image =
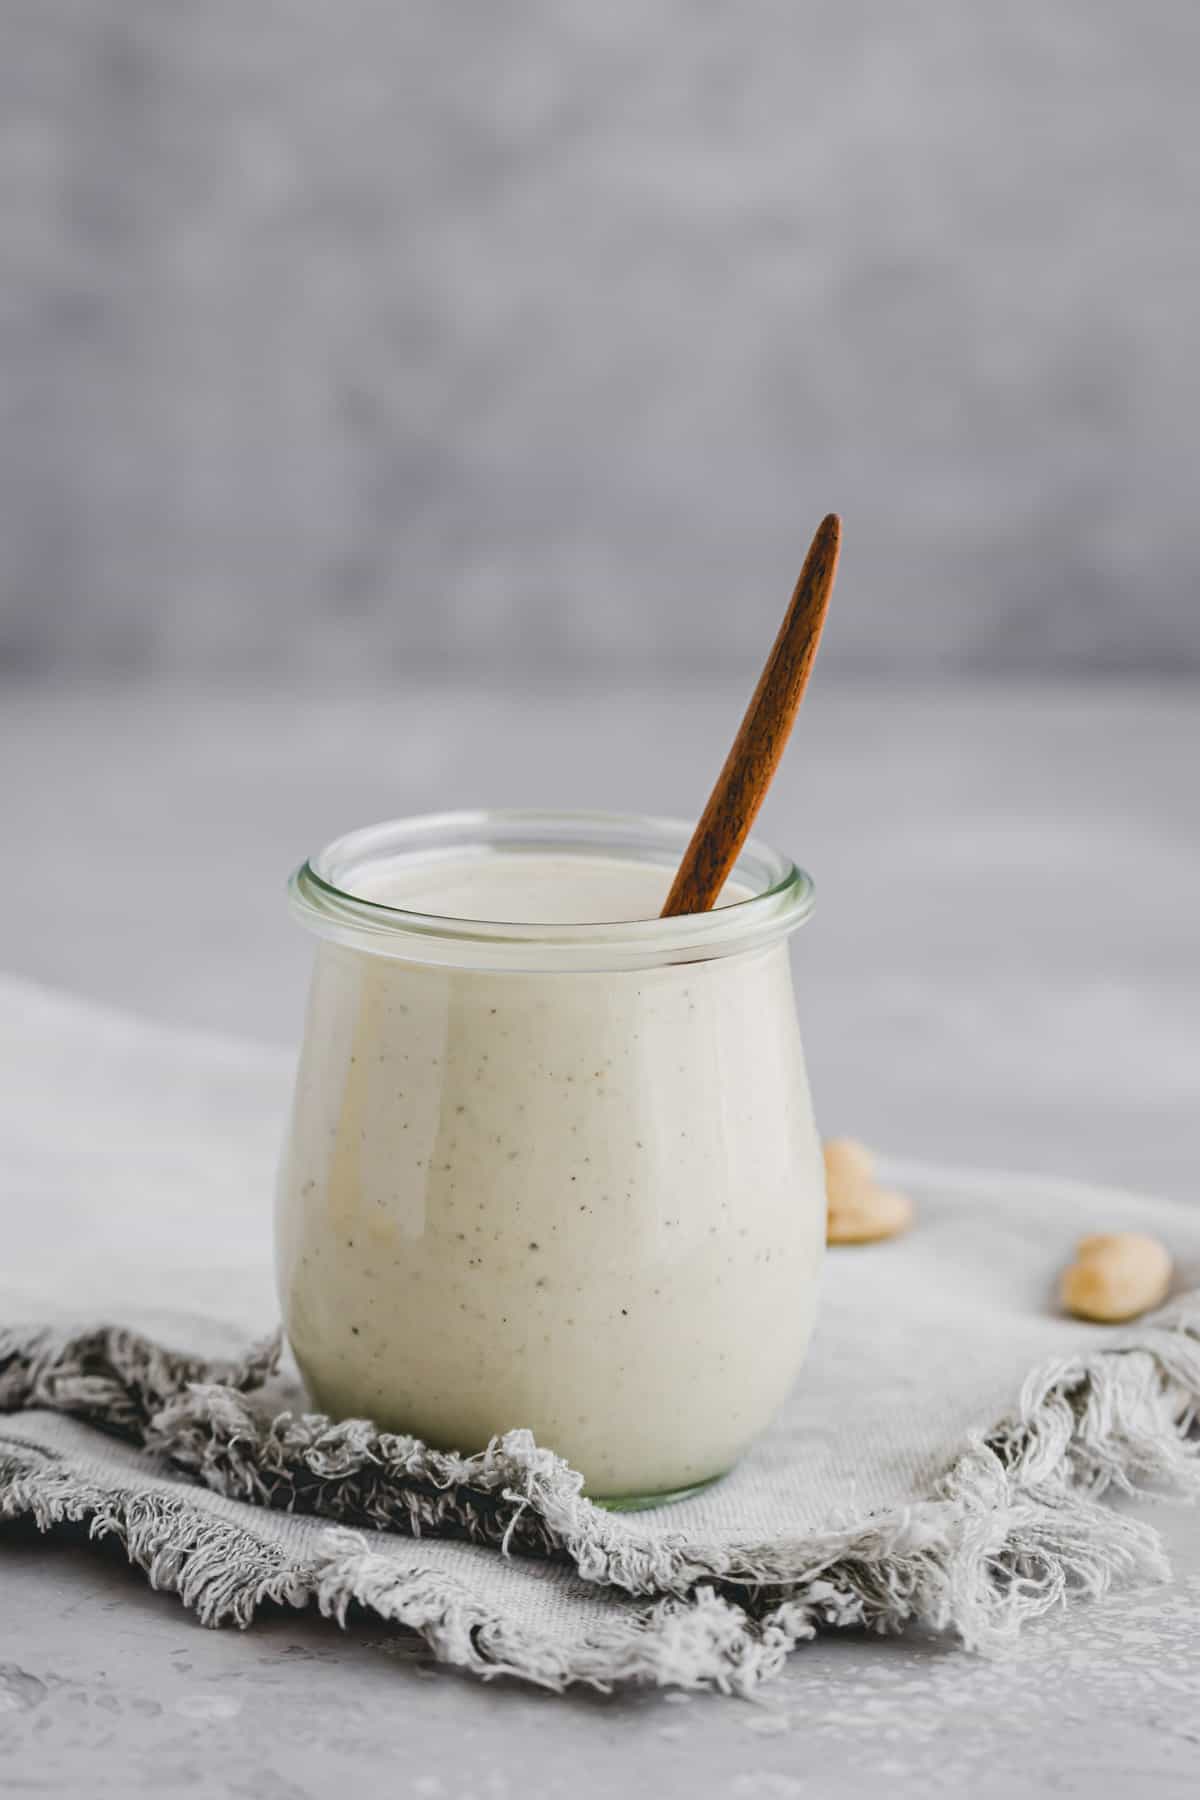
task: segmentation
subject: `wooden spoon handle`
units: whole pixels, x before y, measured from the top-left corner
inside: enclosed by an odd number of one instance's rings
[[[736,737],[684,855],[662,911],[663,917],[709,910],[714,906],[756,817],[786,745],[812,669],[836,573],[841,537],[840,519],[832,513],[823,520],[814,537],[782,625]]]

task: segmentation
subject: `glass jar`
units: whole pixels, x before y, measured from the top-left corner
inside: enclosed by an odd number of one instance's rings
[[[471,813],[395,822],[348,834],[303,865],[290,884],[293,910],[320,938],[277,1202],[277,1272],[284,1322],[299,1367],[318,1407],[469,1454],[508,1428],[523,1427],[582,1472],[589,1495],[612,1505],[655,1504],[726,1472],[770,1419],[797,1374],[813,1326],[825,1233],[823,1170],[800,1043],[785,938],[811,912],[812,882],[787,859],[752,840],[732,875],[736,898],[705,914],[590,924],[489,923],[410,910],[377,899],[380,872],[431,872],[461,856],[608,859],[655,869],[664,894],[690,834],[687,825],[648,818],[559,813]]]

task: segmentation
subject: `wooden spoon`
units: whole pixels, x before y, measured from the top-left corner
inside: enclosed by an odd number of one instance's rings
[[[724,765],[685,852],[662,911],[662,917],[706,911],[714,906],[750,831],[782,755],[811,672],[835,578],[841,539],[841,520],[832,513],[824,519],[815,534],[782,625]]]

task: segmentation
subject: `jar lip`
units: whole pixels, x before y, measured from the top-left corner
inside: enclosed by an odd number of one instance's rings
[[[318,935],[371,952],[419,963],[511,970],[611,970],[727,956],[778,939],[803,923],[813,910],[813,882],[792,860],[756,838],[747,839],[730,878],[753,892],[705,913],[630,921],[558,924],[479,921],[405,909],[353,892],[352,876],[370,865],[408,858],[420,861],[488,851],[618,856],[675,869],[694,827],[683,821],[637,814],[537,809],[444,812],[388,821],[344,833],[298,867],[288,886],[295,915]]]

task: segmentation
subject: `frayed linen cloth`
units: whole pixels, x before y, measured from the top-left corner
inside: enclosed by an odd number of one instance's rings
[[[159,1028],[15,982],[0,982],[0,1161],[4,1192],[0,1309],[0,1516],[119,1541],[131,1562],[210,1624],[250,1624],[263,1602],[315,1607],[343,1621],[354,1608],[419,1632],[436,1658],[482,1676],[509,1674],[553,1689],[633,1680],[749,1692],[819,1629],[939,1627],[986,1651],[1074,1595],[1099,1596],[1114,1582],[1166,1577],[1158,1536],[1143,1519],[1104,1504],[1105,1490],[1195,1493],[1200,1485],[1200,1215],[1171,1203],[1051,1180],[896,1166],[886,1174],[915,1195],[918,1223],[902,1240],[829,1253],[819,1327],[799,1383],[775,1425],[732,1475],[692,1500],[644,1514],[609,1514],[586,1501],[577,1475],[512,1420],[513,1429],[477,1456],[440,1455],[413,1439],[312,1415],[272,1336],[271,1186],[290,1088],[290,1057],[279,1051]],[[1158,1315],[1109,1332],[1059,1315],[1054,1280],[1081,1233],[1121,1227],[1159,1234],[1175,1255],[1179,1290]]]

